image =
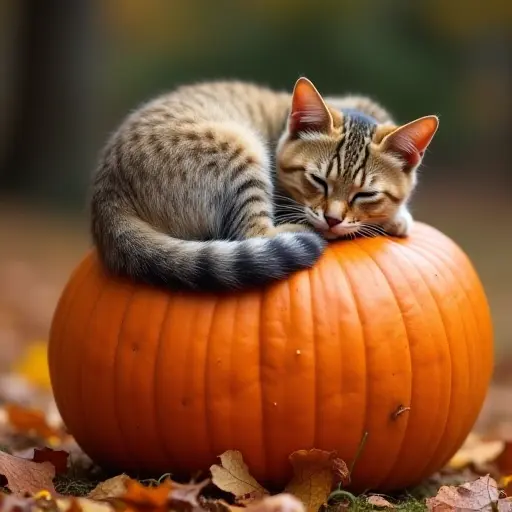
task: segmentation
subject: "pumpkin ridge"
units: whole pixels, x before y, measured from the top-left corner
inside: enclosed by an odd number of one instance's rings
[[[259,297],[258,332],[258,343],[259,365],[260,404],[261,410],[262,434],[262,439],[263,445],[262,449],[263,461],[263,470],[265,474],[268,474],[268,453],[267,453],[269,442],[267,434],[268,430],[268,419],[265,411],[266,407],[265,386],[263,380],[262,370],[263,354],[263,322],[264,302],[267,294],[265,293]]]
[[[316,269],[314,266],[310,271],[306,273],[309,290],[309,298],[310,304],[309,313],[311,317],[311,321],[313,341],[314,350],[313,351],[313,363],[314,385],[314,404],[313,409],[314,413],[313,430],[313,435],[312,448],[316,448],[317,442],[319,413],[318,408],[319,401],[318,397],[319,387],[319,380],[318,362],[319,356],[318,352],[317,333],[315,311],[314,290],[314,286],[312,282],[312,277]]]
[[[439,308],[438,302],[423,273],[423,266],[418,266],[418,273],[428,289],[431,296],[432,296],[441,320],[445,334],[446,342],[449,348],[448,352],[450,361],[450,381],[448,409],[451,409],[452,400],[453,378],[453,349],[452,342],[443,313]],[[440,457],[439,451],[446,451],[445,443],[443,443],[444,433],[446,430],[449,419],[449,415],[446,416],[446,421],[442,429],[443,435],[439,437],[439,441],[436,447],[432,452],[431,459],[425,463],[421,474],[427,473],[427,468],[433,465],[439,465],[436,463]],[[425,261],[434,269],[436,273],[441,274],[441,273],[437,267],[421,253],[415,250],[414,247],[402,245],[403,252],[407,252],[408,250]]]
[[[113,400],[114,398],[113,409],[114,415],[118,427],[119,437],[127,452],[132,460],[136,458],[132,452],[130,444],[122,426],[122,418],[119,409],[119,399],[123,394],[119,389],[119,379],[118,375],[120,370],[122,371],[122,365],[118,364],[121,352],[120,349],[123,339],[121,335],[125,326],[125,322],[131,305],[136,294],[136,288],[132,283],[131,287],[130,294],[126,302],[118,332],[114,356],[114,373],[113,377],[114,387]]]
[[[398,309],[399,309],[407,339],[410,339],[408,327],[401,304],[396,295],[396,290],[386,273],[370,252],[365,249],[363,245],[356,240],[356,243],[360,248],[374,263],[387,283]],[[407,436],[409,424],[410,415],[407,414],[405,418],[403,418],[406,422],[406,426],[403,432],[401,440],[397,447],[395,460],[390,466],[388,473],[383,475],[380,481],[377,482],[376,487],[382,485],[382,483],[387,481],[390,476],[396,469],[396,465],[400,460],[400,456],[402,452],[403,444]],[[414,381],[414,376],[411,348],[409,347],[408,351],[411,370],[410,379],[410,393],[411,399],[409,405],[412,409],[414,405],[412,401],[413,397]]]
[[[471,304],[471,315],[473,319],[473,326],[480,336],[480,331],[478,327],[478,323],[474,316],[474,312],[471,301],[470,302],[464,289],[459,280],[457,274],[451,266],[445,265],[441,257],[433,252],[425,251],[420,244],[415,251],[418,255],[421,250],[421,256],[428,261],[435,269],[439,273],[444,273],[444,269],[450,270],[452,276],[459,286],[463,295],[468,304]],[[473,362],[474,358],[473,341],[467,326],[467,324],[460,310],[460,304],[457,302],[457,307],[465,335],[467,341],[471,340],[471,343],[465,343],[464,345],[466,350],[469,369],[468,376],[468,388],[473,390],[474,384],[473,378],[474,372],[474,366]],[[455,438],[457,442],[453,445],[459,445],[467,435],[462,428],[462,433]],[[430,256],[431,254],[437,258],[437,263],[441,262],[443,271],[440,271],[438,265],[435,265]],[[465,418],[472,418],[474,412],[472,408],[467,408]],[[452,454],[451,453],[445,457],[446,462],[451,458]],[[450,452],[457,450],[452,448]],[[466,419],[465,424],[469,423]]]
[[[94,259],[90,258],[82,262],[82,265],[77,268],[70,278],[64,292],[60,299],[56,309],[50,330],[50,337],[59,340],[53,349],[50,343],[48,349],[48,362],[52,387],[56,384],[52,381],[58,376],[53,361],[62,359],[62,354],[66,346],[64,333],[65,333],[71,320],[71,316],[69,312],[76,297],[80,297],[80,290],[83,284],[89,280],[94,268]],[[60,318],[60,322],[56,324],[55,319]],[[80,279],[75,283],[72,278]]]
[[[349,290],[353,300],[359,323],[361,326],[363,342],[363,349],[365,363],[363,363],[366,371],[368,367],[367,338],[366,330],[364,327],[362,320],[361,309],[355,293],[353,283],[350,277],[350,273],[347,268],[343,258],[337,257],[338,261],[343,270]],[[366,432],[369,438],[372,434],[367,430],[369,401],[368,392],[368,376],[365,377],[365,400],[363,422],[363,427],[359,437],[362,441],[365,437]],[[354,459],[357,454],[357,449],[354,455]],[[357,463],[355,466],[357,472]],[[350,464],[354,464],[353,460]]]
[[[204,405],[204,414],[207,436],[207,442],[211,456],[215,457],[216,455],[214,451],[213,444],[211,436],[213,431],[212,428],[212,423],[208,406],[208,386],[210,371],[211,345],[211,338],[213,331],[211,328],[214,322],[218,302],[216,299],[213,304],[208,332],[206,339],[206,348],[204,374],[204,389],[203,393]]]
[[[84,398],[84,370],[86,366],[85,364],[80,364],[77,373],[77,379],[78,387],[76,400],[81,406],[76,408],[77,412],[77,416],[81,419],[73,427],[74,433],[76,430],[76,426],[80,425],[81,430],[86,433],[86,439],[89,435],[84,418],[86,417],[85,410],[87,408],[87,404]],[[96,312],[98,304],[109,285],[102,284],[87,320],[84,327],[83,338],[86,339],[89,334],[92,320]],[[86,361],[87,357],[84,358]]]
[[[165,437],[162,433],[161,428],[161,422],[158,421],[158,413],[159,409],[158,402],[158,384],[157,382],[159,373],[157,370],[160,359],[160,354],[163,344],[164,330],[171,306],[172,302],[172,298],[171,295],[167,295],[167,299],[166,303],[165,312],[162,318],[155,355],[155,363],[152,382],[153,386],[153,411],[152,413],[154,417],[153,420],[155,427],[155,435],[159,440],[159,445],[171,462],[173,458],[167,448]]]

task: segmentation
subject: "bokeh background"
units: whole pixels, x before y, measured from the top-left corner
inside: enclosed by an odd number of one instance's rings
[[[362,92],[379,100],[403,122],[431,113],[440,115],[440,129],[428,153],[414,204],[415,216],[443,230],[463,247],[475,264],[489,296],[496,330],[496,383],[503,381],[512,387],[512,201],[512,129],[512,1],[416,0],[293,1],[289,0],[200,1],[162,0],[0,0],[0,372],[6,371],[19,356],[25,344],[46,339],[53,309],[68,275],[89,245],[86,206],[87,186],[101,145],[127,112],[153,96],[184,82],[221,78],[242,78],[289,90],[302,73],[312,79],[323,94]],[[512,411],[512,401],[498,399],[498,408]]]

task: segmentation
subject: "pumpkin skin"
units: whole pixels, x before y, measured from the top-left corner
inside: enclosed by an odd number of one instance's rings
[[[93,249],[73,273],[56,308],[50,334],[49,361],[51,380],[58,408],[68,428],[82,448],[99,464],[117,469],[186,475],[208,469],[225,449],[240,449],[254,478],[275,490],[286,484],[292,472],[287,458],[294,450],[312,448],[335,450],[350,466],[366,431],[368,435],[354,469],[352,489],[390,490],[415,485],[442,467],[461,445],[473,425],[483,403],[493,368],[493,334],[488,304],[478,276],[468,258],[454,242],[433,228],[417,222],[408,239],[375,238],[331,243],[315,268],[299,272],[288,279],[259,290],[227,294],[204,294],[168,291],[105,275]]]

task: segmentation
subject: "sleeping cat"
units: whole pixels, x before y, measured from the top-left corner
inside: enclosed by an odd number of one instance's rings
[[[181,87],[144,105],[127,117],[107,143],[94,178],[91,200],[92,233],[100,258],[108,271],[148,283],[201,290],[242,288],[284,278],[299,269],[311,267],[321,255],[327,239],[384,232],[396,236],[406,236],[413,221],[406,204],[416,184],[416,170],[438,127],[438,117],[427,116],[398,127],[385,110],[367,98],[354,96],[323,99],[309,79],[299,78],[291,95],[242,82],[214,82]]]

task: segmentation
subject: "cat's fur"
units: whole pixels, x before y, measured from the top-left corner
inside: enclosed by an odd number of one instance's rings
[[[354,233],[384,230],[393,235],[406,235],[412,221],[406,205],[415,184],[416,169],[437,128],[437,117],[430,116],[398,128],[384,109],[364,97],[328,98],[324,101],[311,82],[302,77],[297,83],[292,95],[241,82],[215,82],[181,87],[144,105],[127,117],[106,145],[94,180],[91,199],[92,235],[102,261],[109,271],[146,282],[196,289],[222,289],[239,288],[283,278],[296,270],[312,266],[322,253],[326,239]]]

